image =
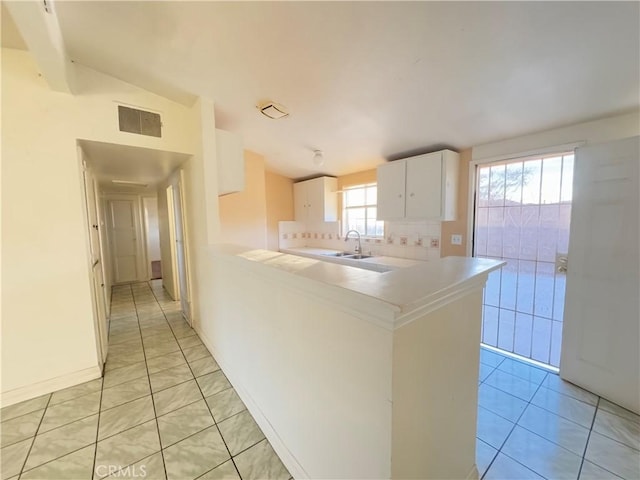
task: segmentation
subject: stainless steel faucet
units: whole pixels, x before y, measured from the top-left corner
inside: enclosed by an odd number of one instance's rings
[[[347,242],[349,238],[349,236],[352,232],[356,234],[357,238],[358,244],[356,248],[356,252],[357,254],[361,254],[362,253],[361,240],[360,233],[356,230],[350,230],[346,233],[345,238],[345,242]]]

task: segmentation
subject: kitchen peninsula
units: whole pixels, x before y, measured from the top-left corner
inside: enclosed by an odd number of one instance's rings
[[[475,465],[476,415],[482,292],[488,273],[503,263],[487,259],[452,257],[392,269],[383,272],[266,250],[253,250],[233,245],[219,245],[208,251],[216,289],[203,289],[213,315],[199,320],[198,331],[294,478],[421,478],[478,478]]]

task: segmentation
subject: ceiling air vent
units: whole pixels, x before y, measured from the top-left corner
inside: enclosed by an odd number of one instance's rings
[[[278,119],[283,118],[289,115],[289,113],[286,108],[281,105],[277,104],[273,102],[268,102],[268,103],[256,106],[261,112],[261,113],[269,118],[274,119]]]
[[[161,128],[162,126],[160,114],[136,109],[120,105],[118,107],[119,131],[157,137],[161,137]]]

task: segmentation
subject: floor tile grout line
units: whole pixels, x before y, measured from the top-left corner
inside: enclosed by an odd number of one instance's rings
[[[235,462],[232,454],[223,435],[215,418],[206,400],[207,397],[204,394],[201,388],[199,383],[196,381],[197,388],[198,388],[201,394],[203,400],[204,400],[210,415],[212,419],[220,437],[229,455],[233,465],[237,472],[240,479],[242,480],[242,477],[238,468]],[[182,348],[178,343],[180,350],[185,358],[186,361],[193,376],[193,371],[189,362],[184,354],[184,352]],[[175,337],[175,333],[173,332],[173,328],[171,328],[171,324],[169,324],[173,335],[177,342],[177,337]],[[227,378],[222,369],[220,367],[220,372],[221,370],[226,379]],[[226,462],[222,462],[221,464],[217,465],[214,469],[218,467],[218,466]],[[166,320],[166,313],[165,315],[165,320],[169,323],[167,318]],[[212,358],[214,356],[209,353]],[[205,346],[206,347],[208,352],[208,349],[205,344]],[[154,295],[155,297],[155,293],[153,293]],[[228,383],[231,384],[231,382]],[[163,313],[164,315],[164,310]],[[207,357],[202,357],[205,358]],[[215,362],[215,357],[214,360]],[[194,377],[195,379],[195,374]]]
[[[606,399],[602,397],[599,397],[600,400],[603,400],[624,410],[637,417],[639,417],[638,418],[634,420],[630,420],[624,417],[624,416],[606,409],[600,406],[598,408],[609,414],[615,415],[616,416],[624,420],[630,421],[633,423],[639,423],[640,425],[640,415],[625,408]]]
[[[581,461],[578,472],[578,478],[580,478],[584,464],[589,443],[595,422],[601,398],[599,395],[597,400],[592,419],[590,428],[589,429],[582,456]]]
[[[524,378],[523,374],[518,375],[520,374],[513,373],[504,369],[497,367],[496,370],[509,375],[534,383],[530,378]],[[535,369],[535,367],[532,367],[526,366],[526,368],[534,369],[541,374],[543,374],[543,381],[548,375],[550,373],[541,369]],[[504,362],[501,363],[501,366],[505,364],[506,361]]]
[[[576,426],[589,430],[589,427],[587,427],[571,419],[558,414],[558,413],[554,412],[534,403],[530,403],[530,405],[539,409],[542,410],[547,413],[555,416]],[[525,428],[527,427],[522,427]]]
[[[260,443],[264,442],[262,441],[267,441],[268,443],[268,439],[264,435],[260,440],[249,446],[245,448],[236,454],[231,456],[233,457],[232,458],[238,457],[240,455],[245,452],[254,447]]]
[[[184,405],[181,406],[173,410],[163,413],[156,418],[161,418],[166,416],[179,410],[193,405],[201,401],[205,401],[204,398],[201,398]]]
[[[149,394],[144,393],[146,394],[139,396],[141,397],[134,398],[108,408],[101,409],[101,412],[107,412],[119,407],[129,404],[142,399],[148,396],[152,396],[152,393],[147,393]],[[143,377],[138,377],[138,378],[131,380],[134,381],[139,380],[145,378]],[[124,383],[117,386],[119,386],[130,382],[126,382]],[[115,387],[111,387],[109,388],[113,388]]]
[[[241,480],[242,480],[242,476],[240,474],[240,470],[239,472],[238,467],[233,460],[233,455],[232,455],[222,434],[214,416],[206,401],[206,398],[199,383],[198,383],[196,379],[196,386],[197,386],[203,401],[204,401],[210,416],[213,421],[213,424],[218,432],[218,434],[229,454],[229,460],[231,460],[236,471]],[[177,338],[171,324],[167,318],[166,319],[166,314],[163,309],[163,314],[165,318],[165,320],[169,325],[169,327],[174,338],[178,343],[178,347],[187,364],[192,375],[194,380],[197,378],[193,372],[193,370],[189,361],[184,353],[184,351]],[[223,462],[204,473],[201,475],[203,475],[216,468],[226,462],[226,459],[225,462]],[[207,429],[205,427],[205,429],[199,431],[189,436],[191,436],[195,435]],[[186,437],[179,441],[172,445],[174,445],[183,441],[187,438],[189,438],[190,437]],[[155,298],[155,291],[154,293],[152,289],[152,292]],[[164,451],[164,448],[161,443],[161,447]],[[165,475],[166,473],[166,464],[165,466]],[[158,426],[158,434],[160,430]],[[163,461],[164,459],[164,454],[163,456]],[[213,358],[213,355],[210,356]],[[211,428],[212,427],[207,427],[207,428]],[[196,359],[194,360],[198,360],[200,359]],[[222,372],[223,374],[224,376],[224,372]],[[219,370],[222,371],[222,369]],[[157,302],[157,297],[156,300]],[[205,358],[207,357],[202,357]],[[226,379],[226,374],[225,377]],[[201,400],[196,400],[199,401]],[[197,402],[192,402],[195,403]],[[169,413],[171,412],[166,412]],[[157,421],[157,416],[156,419]]]
[[[542,475],[536,471],[524,464],[520,461],[505,453],[499,450],[490,464],[482,478],[483,480],[490,468],[501,453],[503,455],[512,461],[518,464],[541,478],[545,480],[553,480],[555,479],[550,479]],[[513,480],[518,480],[516,479],[510,479]]]
[[[31,444],[26,455],[21,467],[17,475],[19,479],[25,470],[24,470],[28,460],[31,454],[38,432],[46,414],[46,410],[47,410],[50,402],[54,392],[50,393],[41,418],[39,423],[31,440]]]
[[[168,478],[166,463],[162,446],[160,434],[160,430],[159,426],[157,413],[155,404],[155,400],[152,393],[151,396],[152,406],[154,413],[154,418],[156,425],[158,439],[163,465],[164,470],[165,478]],[[143,344],[143,351],[145,366],[147,373],[147,379],[149,383],[150,391],[151,389],[151,383],[145,349]],[[140,326],[140,320],[139,320],[137,307],[134,294],[134,307],[136,311],[136,316],[138,319],[138,324],[140,331],[142,337],[142,330]],[[147,286],[149,286],[147,281]],[[132,293],[133,295],[133,288]]]
[[[38,465],[23,471],[20,475],[26,474],[36,469],[54,462],[68,456],[78,452],[79,451],[93,445],[93,443],[90,443],[77,448],[69,452],[42,463]],[[18,476],[14,476],[6,480],[13,480],[18,478]]]
[[[210,425],[208,426],[203,428],[197,431],[192,433],[185,437],[170,444],[166,445],[167,446],[161,444],[161,449],[164,450],[168,449],[192,437],[201,433],[206,430],[211,428],[216,425]]]
[[[595,405],[581,399],[573,396],[548,387],[544,385],[546,378],[550,375],[555,375],[551,372],[547,372],[547,374],[544,378],[539,386],[555,393],[569,398],[580,402],[593,408]],[[486,383],[486,379],[480,383],[494,388],[517,398],[519,398],[524,401],[525,400],[514,395],[510,392],[505,391],[498,387],[489,383]],[[574,423],[578,423],[573,420],[558,414],[558,413],[549,410],[544,407],[533,404],[536,406],[556,415],[566,419]],[[515,376],[521,380],[526,381],[532,384],[536,384],[535,383],[522,378]],[[538,392],[539,388],[537,388],[534,394]],[[514,375],[509,374],[513,377]],[[508,373],[507,371],[503,373]],[[487,378],[491,375],[488,375],[487,377]]]
[[[207,397],[205,397],[201,389],[200,392],[203,398],[199,398],[199,399],[181,406],[173,410],[171,410],[160,415],[158,415],[158,418],[161,418],[183,408],[188,407],[192,405],[201,401],[207,402],[207,398],[211,397],[219,393],[224,392],[233,388],[233,386],[229,387],[219,391],[220,392],[213,393]],[[177,384],[173,386],[176,387],[179,385],[182,385],[196,379],[192,378],[186,381]],[[169,387],[159,391],[161,392],[168,389],[174,387]],[[196,380],[196,386],[198,383]],[[237,415],[235,414],[230,416]],[[209,408],[208,406],[207,404],[207,408]],[[230,418],[232,417],[227,417]]]
[[[537,393],[543,384],[539,384],[535,391],[528,401],[526,406],[516,420],[513,426],[510,431],[506,436],[505,439],[500,446],[496,455],[487,468],[484,475],[482,476],[483,480],[484,478],[500,453],[501,453],[527,468],[533,472],[545,478],[537,472],[518,461],[514,459],[502,451],[509,438],[510,438],[519,422],[531,403],[531,400]],[[504,357],[503,361],[509,357]]]
[[[98,408],[98,418],[96,428],[96,437],[94,451],[92,466],[92,478],[96,476],[96,472],[97,452],[98,447],[100,426],[100,422],[102,411],[102,403],[104,391],[104,377],[103,375],[101,384],[100,397]]]
[[[636,452],[640,459],[640,449],[634,447],[622,441],[618,438],[615,438],[609,434],[597,430],[593,430],[593,432],[598,434],[599,435],[615,442],[619,444]],[[597,414],[597,409],[595,413]]]
[[[39,434],[43,434],[52,432],[64,427],[66,427],[78,421],[86,420],[86,419],[98,414],[99,410],[95,412],[85,416],[75,419],[74,420],[64,424],[58,426],[49,430],[39,432]]]
[[[527,379],[525,379],[519,376],[504,370],[502,370],[498,367],[496,367],[492,373],[489,376],[498,371],[501,373],[505,374],[518,379],[533,384],[538,383]],[[545,382],[544,381],[549,373],[550,372],[544,372],[545,374],[541,381],[541,382]],[[502,361],[500,365],[504,364],[503,363]]]
[[[567,451],[580,458],[581,463],[579,468],[578,475],[581,473],[584,462],[586,459],[586,450],[588,447],[589,440],[595,423],[595,419],[600,406],[601,397],[597,397],[596,405],[591,404],[574,397],[565,394],[556,390],[545,387],[544,383],[549,374],[556,374],[552,372],[548,372],[547,376],[543,380],[529,402],[527,402],[527,406],[523,412],[517,420],[513,429],[507,436],[505,441],[497,451],[496,454],[485,471],[484,477],[499,454],[501,453],[531,471],[539,475],[539,473],[523,464],[514,458],[503,452],[504,445],[513,432],[516,425],[547,441],[552,443],[562,449]],[[583,428],[587,428],[587,427],[556,413],[534,404],[531,401],[539,389],[544,387],[554,392],[555,393],[560,394],[566,397],[572,398],[592,407],[595,407],[591,425],[585,445],[585,449],[582,455],[576,453],[539,434],[528,429],[518,423],[521,419],[529,405],[533,405],[549,413],[572,423]],[[482,441],[479,437],[478,440]]]
[[[586,401],[566,393],[561,392],[552,388],[542,385],[542,387],[553,392],[563,396],[568,397],[574,400],[576,400],[582,403],[593,407],[595,404]],[[593,394],[593,393],[583,389],[585,392],[590,393],[596,397],[597,398],[599,398],[600,397],[595,394]],[[596,402],[597,403],[599,402],[596,398]]]
[[[47,461],[27,470],[23,470],[21,474],[50,463],[60,459],[76,452],[85,448],[92,444],[87,444],[89,445],[84,445],[71,451]],[[58,429],[69,425],[77,421],[81,421],[95,415],[99,415],[99,411],[92,414],[73,421],[42,433],[43,434],[49,433],[54,431]],[[35,437],[39,434],[39,430],[33,438],[35,442]],[[27,455],[27,458],[30,453]],[[26,465],[26,458],[25,463]],[[44,419],[44,413],[43,416]],[[94,457],[95,460],[95,454]]]
[[[152,421],[153,420],[148,420],[141,424],[135,425],[126,429],[104,438],[100,441],[111,438],[115,436],[133,429],[145,423]],[[160,452],[154,452],[139,459],[134,461],[128,465],[122,466],[122,468],[125,468],[156,454]],[[152,394],[149,394],[123,403],[115,407],[111,407],[104,411],[108,411],[119,406],[127,404],[145,397],[145,396],[149,396]],[[132,381],[138,380],[145,377],[144,375],[131,380]],[[115,386],[108,388],[114,388],[118,386],[129,382],[124,382],[123,384],[119,384]]]
[[[53,404],[49,404],[47,408],[54,408],[79,399],[90,396],[90,395],[94,395],[97,393],[101,393],[102,389],[101,385],[101,388],[97,390],[87,393],[82,394],[76,397],[66,400],[62,402]],[[81,418],[85,418],[94,414],[91,414]],[[73,423],[73,420],[72,422],[68,422],[66,425],[69,423]],[[21,417],[17,417],[15,418],[19,418]],[[51,392],[54,393],[56,392]],[[101,384],[102,385],[102,381]]]
[[[570,453],[580,458],[583,458],[584,454],[580,454],[575,452],[556,442],[522,425],[516,424],[520,428],[548,442],[553,444],[560,449]],[[586,449],[586,443],[585,446]],[[587,427],[582,427],[585,428]]]
[[[538,405],[534,403],[530,403],[534,406],[541,409],[546,411],[547,412],[555,415],[562,418],[563,419],[583,427],[584,428],[588,428],[574,420],[558,413],[551,410],[550,410],[544,406]],[[594,405],[586,403],[587,402],[581,402],[590,407],[594,407]],[[546,387],[540,386],[544,389]],[[574,397],[570,397],[568,398],[572,398]],[[573,400],[577,400],[579,399],[575,399]],[[560,392],[555,392],[558,393]]]
[[[485,385],[493,388],[500,391],[513,397],[518,398],[526,402],[527,400],[524,399],[520,397],[509,391],[507,391],[502,388],[495,385],[491,383],[486,382],[489,378],[488,376],[486,380],[482,382]],[[537,392],[538,388],[543,386],[541,383],[533,382],[523,379],[519,378],[521,381],[529,383],[531,386],[535,387],[535,392]],[[519,377],[514,377],[517,378]]]

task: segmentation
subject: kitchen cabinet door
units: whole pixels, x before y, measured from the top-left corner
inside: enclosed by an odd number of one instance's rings
[[[316,225],[325,221],[324,218],[324,178],[318,178],[304,182],[307,190],[307,225]]]
[[[406,169],[406,200],[405,219],[439,219],[442,215],[442,155],[439,151],[435,153],[417,156],[406,160],[407,164]]]
[[[403,219],[405,216],[405,192],[406,160],[399,160],[380,165],[377,170],[377,220],[392,220]]]
[[[337,179],[333,177],[321,177],[294,184],[294,206],[295,220],[299,222],[304,222],[307,229],[317,228],[321,223],[337,220]]]
[[[306,182],[301,182],[299,183],[294,183],[293,187],[294,189],[294,210],[295,220],[298,222],[307,222],[307,189]]]

